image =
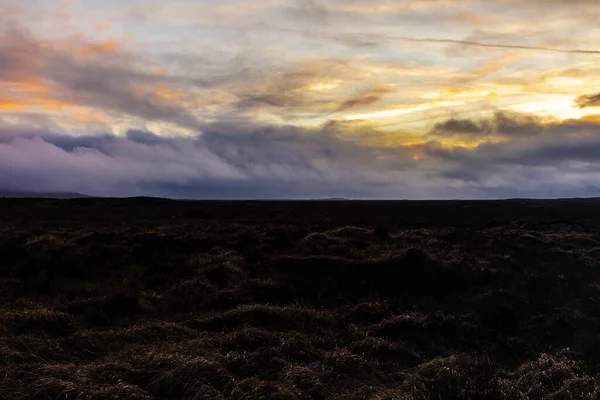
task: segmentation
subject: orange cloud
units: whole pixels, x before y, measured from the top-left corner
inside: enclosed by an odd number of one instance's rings
[[[80,56],[85,57],[93,56],[98,55],[109,52],[118,52],[122,50],[120,43],[113,39],[106,39],[106,40],[93,44],[88,44],[75,50],[74,53]]]
[[[153,86],[153,93],[158,99],[164,103],[176,103],[180,105],[184,105],[189,106],[193,105],[193,96],[191,93],[181,90],[172,88],[168,86],[163,84]]]
[[[465,22],[476,24],[481,24],[492,21],[496,20],[498,18],[491,16],[478,16],[471,13],[467,12],[465,13],[461,13],[453,15],[447,18],[448,21],[452,21]]]
[[[93,109],[87,108],[77,108],[73,113],[74,121],[80,124],[99,124],[105,121],[105,115],[101,112]]]
[[[589,115],[585,115],[580,119],[583,121],[595,123],[600,123],[600,114],[591,114]]]
[[[67,106],[72,106],[71,102],[57,99],[54,95],[53,85],[35,74],[38,72],[34,69],[29,71],[16,74],[10,79],[5,79],[4,82],[0,82],[0,93],[4,93],[0,98],[0,110],[13,111],[30,108],[42,108],[47,111],[55,111]]]
[[[155,94],[160,98],[164,100],[170,101],[177,100],[186,95],[184,93],[174,89],[172,89],[165,85],[159,84],[154,87]]]
[[[494,58],[487,60],[483,62],[471,73],[473,78],[482,78],[488,76],[492,73],[499,71],[503,67],[518,59],[536,54],[536,51],[520,51],[518,52],[510,52]]]
[[[52,98],[46,98],[41,96],[39,97],[30,97],[26,99],[21,99],[9,97],[4,98],[0,98],[0,111],[16,111],[31,108],[42,108],[47,111],[56,111],[61,109],[66,106],[70,106],[73,104]]]
[[[95,29],[102,32],[102,31],[106,31],[110,26],[109,22],[98,20],[93,22],[93,25]]]
[[[25,104],[16,100],[16,99],[11,98],[7,97],[3,97],[1,98],[0,99],[0,111],[13,111],[21,109],[25,107]]]

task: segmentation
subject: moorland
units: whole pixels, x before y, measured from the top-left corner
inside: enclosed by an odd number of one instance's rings
[[[151,198],[117,199],[0,199],[0,399],[381,399],[596,399],[600,393],[600,199],[412,202],[312,201],[177,201]]]

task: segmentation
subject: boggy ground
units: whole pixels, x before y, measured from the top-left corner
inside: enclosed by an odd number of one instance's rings
[[[596,399],[600,394],[600,200],[469,202],[185,202],[141,199],[0,200],[0,399],[541,399]]]

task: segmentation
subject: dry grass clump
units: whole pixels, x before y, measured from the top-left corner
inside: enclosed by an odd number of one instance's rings
[[[57,234],[48,233],[43,235],[35,236],[31,237],[25,242],[23,247],[31,251],[41,252],[45,252],[54,250],[59,247],[65,246],[69,243],[68,239]]]
[[[232,383],[233,379],[223,366],[216,362],[201,358],[197,358],[185,362],[176,368],[168,372],[158,375],[148,388],[151,393],[160,398],[197,399],[202,399],[217,395],[217,399],[223,391]]]
[[[62,312],[45,309],[34,309],[14,312],[9,312],[0,317],[0,322],[4,328],[8,333],[13,334],[45,335],[58,337],[63,336],[67,336],[75,331],[74,318],[70,315]]]
[[[354,239],[359,238],[369,239],[372,238],[373,230],[355,226],[345,226],[339,228],[327,231],[327,232],[333,236],[348,238]]]
[[[389,399],[464,399],[475,400],[600,399],[600,270],[597,266],[600,218],[599,202],[462,202],[439,203],[285,202],[203,203],[145,199],[59,202],[0,200],[0,262],[0,400],[128,399],[141,400],[256,399]]]
[[[298,248],[309,251],[318,251],[336,254],[340,255],[346,253],[351,249],[354,251],[368,248],[375,239],[380,239],[388,235],[381,232],[354,226],[347,226],[323,232],[314,232],[310,233],[301,240]]]
[[[370,337],[354,342],[349,346],[350,351],[353,353],[377,360],[393,362],[406,367],[419,365],[422,361],[421,357],[416,353],[401,343],[374,337]]]
[[[227,311],[221,314],[200,320],[191,321],[187,324],[191,329],[222,331],[227,331],[239,328],[245,326],[252,326],[275,330],[280,330],[284,331],[293,329],[307,331],[312,331],[319,330],[333,326],[336,322],[335,316],[324,310],[312,309],[288,306],[284,307],[259,305],[242,305],[233,310]]]
[[[260,400],[264,399],[277,400],[304,400],[310,398],[301,391],[301,390],[292,386],[280,383],[261,381],[253,378],[249,378],[237,383],[235,387],[231,392],[229,398],[233,400]]]
[[[597,399],[600,394],[600,381],[594,377],[586,375],[584,364],[571,358],[563,352],[553,355],[543,353],[535,360],[522,364],[514,373],[499,381],[507,397],[534,399],[535,398],[564,399]]]

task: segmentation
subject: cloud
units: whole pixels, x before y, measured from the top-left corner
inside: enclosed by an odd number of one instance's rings
[[[86,44],[74,50],[74,52],[76,55],[85,57],[92,56],[102,55],[106,53],[122,51],[122,46],[117,40],[113,39],[105,39],[105,40],[95,43]]]
[[[499,111],[494,113],[492,118],[473,119],[465,118],[452,118],[435,124],[431,133],[442,136],[448,136],[459,135],[475,137],[498,135],[516,138],[521,137],[528,137],[540,134],[545,128],[539,119],[531,115],[522,114],[513,112]]]
[[[332,122],[315,129],[249,124],[239,126],[226,121],[207,125],[202,133],[192,137],[163,137],[148,131],[130,131],[121,137],[111,134],[74,136],[0,124],[0,186],[24,190],[60,190],[112,196],[149,195],[182,198],[307,198],[330,197],[373,198],[471,198],[547,196],[554,197],[567,193],[571,195],[588,195],[600,187],[600,125],[581,121],[568,121],[547,126],[538,135],[497,143],[484,143],[472,148],[445,145],[434,141],[421,144],[386,146],[362,143],[353,139],[351,126]]]
[[[240,112],[250,113],[259,109],[270,109],[281,115],[292,116],[296,113],[300,113],[304,116],[311,113],[316,116],[368,106],[377,102],[392,91],[384,85],[374,83],[371,75],[359,66],[352,65],[351,60],[330,58],[317,58],[306,61],[290,63],[276,74],[266,74],[239,84],[233,91],[237,98],[235,109]],[[367,86],[356,95],[357,86]]]
[[[572,54],[600,55],[600,49],[569,48],[546,46],[527,45],[515,43],[492,43],[467,39],[451,39],[439,37],[424,37],[397,35],[372,32],[366,32],[348,31],[333,33],[317,29],[313,30],[309,30],[296,28],[276,27],[269,28],[264,26],[248,27],[238,27],[232,26],[228,29],[236,30],[262,32],[273,32],[286,33],[315,38],[326,38],[347,45],[359,47],[364,47],[369,44],[379,45],[383,43],[396,42],[422,43],[441,44],[452,44],[473,47],[499,49],[522,50],[531,50],[541,52]]]
[[[425,38],[405,36],[371,34],[351,33],[346,35],[351,36],[363,36],[373,40],[378,38],[385,41],[398,41],[418,43],[451,44],[486,48],[509,49],[532,50],[546,52],[551,52],[571,54],[588,54],[592,55],[596,54],[600,54],[600,50],[592,49],[562,48],[555,47],[537,46],[523,45],[508,43],[489,43],[470,40],[435,38]]]
[[[53,2],[0,1],[17,11],[0,12],[0,185],[24,185],[27,189],[64,190],[107,195],[155,195],[179,197],[331,197],[424,198],[508,196],[529,194],[592,193],[598,185],[599,118],[585,114],[587,108],[599,105],[598,94],[579,95],[574,106],[566,107],[586,87],[596,87],[600,79],[593,60],[597,55],[593,16],[600,10],[599,2],[589,1],[445,0],[401,1],[380,0],[242,1],[199,2],[146,0],[87,2],[55,11]],[[536,110],[537,116],[494,110]],[[501,20],[493,21],[487,15],[502,15]],[[558,120],[577,116],[582,120]]]
[[[460,13],[454,14],[446,19],[449,21],[465,22],[477,24],[481,24],[492,21],[496,20],[498,18],[491,16],[480,16],[469,12]]]
[[[242,129],[224,124],[207,126],[203,134],[191,138],[162,137],[146,131],[129,131],[124,137],[111,134],[80,136],[73,136],[20,129],[18,134],[10,134],[14,127],[6,126],[0,129],[0,187],[33,190],[70,190],[99,195],[167,195],[171,197],[227,197],[236,193],[237,198],[252,197],[307,197],[335,195],[367,196],[371,193],[389,191],[392,184],[389,173],[402,168],[399,159],[410,160],[409,155],[401,149],[393,150],[393,160],[382,160],[377,157],[392,150],[369,148],[338,137],[322,130],[308,130],[291,127],[255,126]]]
[[[470,119],[464,119],[452,118],[436,124],[433,130],[434,133],[445,135],[465,134],[470,135],[475,135],[488,134],[492,133],[493,128],[487,120],[479,121],[474,121]]]
[[[383,86],[376,86],[370,88],[364,92],[357,96],[354,96],[342,102],[336,111],[343,111],[358,108],[360,107],[373,105],[383,99],[386,94],[393,93],[393,91]]]
[[[596,107],[600,106],[600,93],[595,93],[597,94],[582,95],[576,98],[575,100],[575,104],[580,108],[592,107]]]
[[[460,184],[487,196],[496,197],[503,193],[502,197],[568,197],[600,195],[600,156],[600,125],[584,121],[572,120],[545,125],[537,136],[501,142],[486,142],[472,148],[458,146],[450,147],[434,142],[423,145],[423,152],[426,158],[437,160],[445,168],[434,171],[434,176]]]
[[[0,81],[4,83],[5,98],[0,99],[0,107],[15,109],[37,107],[51,110],[66,107],[92,107],[117,114],[134,116],[150,121],[156,120],[171,122],[198,130],[203,124],[189,110],[157,94],[153,89],[161,84],[168,85],[172,83],[163,74],[143,70],[133,58],[115,51],[116,44],[112,42],[104,42],[81,46],[67,42],[56,42],[46,43],[32,37],[24,32],[9,29],[5,31],[0,30]],[[103,58],[99,59],[90,56],[101,54]]]

